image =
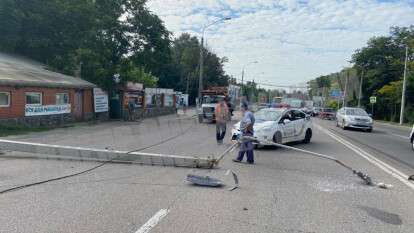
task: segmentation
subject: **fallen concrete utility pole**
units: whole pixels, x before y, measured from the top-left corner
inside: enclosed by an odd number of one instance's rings
[[[265,141],[261,140],[259,140],[255,137],[247,136],[243,136],[242,135],[241,140],[249,140],[261,143],[265,145],[270,145],[277,146],[283,148],[297,151],[317,157],[324,159],[330,160],[351,171],[357,176],[364,181],[366,185],[375,186],[386,189],[394,187],[392,185],[383,183],[381,182],[374,182],[371,177],[367,175],[367,174],[360,171],[355,170],[338,159],[334,157],[310,151],[297,148],[281,144],[266,140]]]
[[[13,155],[0,155],[3,157],[19,157],[30,158],[53,159],[67,159],[91,161],[100,161],[104,162],[106,161],[122,163],[129,163],[147,165],[154,165],[180,167],[201,168],[213,168],[215,164],[215,159],[207,157],[205,158],[201,158],[193,156],[183,156],[138,152],[134,152],[100,149],[55,145],[36,143],[7,140],[0,140],[0,149],[5,150],[28,153],[32,153],[28,155],[17,156]]]

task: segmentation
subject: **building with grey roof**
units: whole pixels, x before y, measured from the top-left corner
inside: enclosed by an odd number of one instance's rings
[[[93,89],[95,85],[82,79],[66,75],[48,70],[45,65],[23,57],[4,53],[0,53],[0,123],[13,121],[19,124],[38,125],[53,125],[69,121],[90,119],[93,115]]]

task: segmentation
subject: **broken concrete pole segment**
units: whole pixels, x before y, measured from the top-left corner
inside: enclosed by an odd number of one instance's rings
[[[380,182],[378,183],[373,181],[372,178],[365,173],[358,171],[355,170],[341,161],[334,157],[327,155],[297,148],[281,144],[266,140],[259,140],[258,138],[249,136],[243,136],[242,135],[241,140],[250,140],[256,142],[258,142],[265,145],[272,145],[280,147],[291,150],[293,150],[316,157],[333,161],[343,167],[351,171],[357,176],[361,179],[363,180],[366,185],[375,186],[386,189],[392,188],[393,186],[389,184],[385,184]]]
[[[154,165],[180,167],[201,168],[212,168],[215,164],[215,160],[211,158],[202,158],[191,156],[183,156],[138,152],[132,152],[102,149],[85,148],[81,147],[66,146],[45,144],[6,140],[0,140],[0,147],[4,150],[16,151],[17,152],[32,153],[29,155],[24,155],[20,156],[16,155],[2,155],[0,156],[32,158],[53,159],[66,159],[92,161],[107,161],[123,163],[130,163],[146,165]]]
[[[220,179],[206,175],[198,175],[190,173],[191,174],[187,174],[186,181],[195,185],[201,186],[214,187],[220,187],[224,186],[224,184]],[[239,183],[237,175],[231,170],[226,170],[228,171],[224,174],[227,176],[231,173],[233,177],[234,181],[234,186],[227,190],[232,191],[238,188],[239,188]]]
[[[187,182],[188,182],[192,183],[196,185],[203,186],[218,187],[223,186],[223,182],[220,180],[219,179],[208,176],[204,176],[191,174],[188,174],[186,178]]]

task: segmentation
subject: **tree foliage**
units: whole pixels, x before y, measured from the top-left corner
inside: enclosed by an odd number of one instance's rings
[[[193,102],[198,92],[199,68],[200,49],[201,45],[200,41],[196,37],[189,35],[191,34],[184,33],[172,42],[171,53],[171,69],[172,73],[170,74],[169,85],[178,90],[189,93]],[[224,65],[228,58],[221,58],[206,48],[202,46],[204,57],[203,80],[203,88],[207,88],[211,86],[228,86],[230,78],[224,71]]]
[[[404,69],[405,53],[407,45],[409,49],[408,56],[407,91],[406,96],[408,109],[407,109],[406,116],[414,116],[410,111],[414,111],[410,106],[414,104],[414,64],[413,60],[414,56],[414,25],[407,27],[392,27],[389,36],[373,37],[368,41],[366,46],[360,49],[356,50],[351,59],[352,67],[349,82],[352,86],[348,86],[348,93],[347,97],[348,103],[356,105],[359,91],[359,78],[363,77],[362,96],[362,103],[366,108],[370,108],[368,97],[378,95],[378,103],[376,106],[376,117],[386,119],[399,119],[397,107],[401,103],[402,81]],[[339,88],[344,85],[343,70],[341,72],[331,75],[331,80],[335,80],[335,74]],[[407,120],[414,121],[414,118],[408,117]],[[311,92],[314,93],[315,83]],[[318,82],[318,78],[316,80],[309,83]]]
[[[146,7],[147,0],[1,0],[0,5],[0,50],[23,55],[47,64],[51,69],[71,75],[77,75],[104,88],[109,89],[113,86],[112,76],[119,72],[122,82],[131,81],[142,82],[146,86],[156,86],[174,89],[190,93],[193,100],[196,95],[198,88],[198,74],[200,43],[197,38],[188,34],[184,34],[173,40],[163,21]],[[224,64],[228,59],[219,57],[208,49],[203,46],[204,58],[204,87],[216,85],[224,86],[228,84],[229,77],[224,72]]]
[[[125,64],[130,64],[129,54],[136,55],[140,53],[144,54],[157,49],[157,41],[162,40],[161,35],[150,31],[159,31],[163,25],[160,20],[147,19],[155,17],[144,6],[146,1],[140,0],[135,1],[121,0],[51,0],[47,1],[39,0],[6,0],[0,2],[1,13],[0,18],[0,26],[7,32],[0,35],[0,48],[4,51],[21,54],[47,64],[51,69],[71,75],[75,74],[81,70],[81,77],[107,88],[112,86],[111,80],[112,74],[119,73],[122,65],[124,73],[147,72],[151,71],[141,64],[128,65],[131,70],[125,71]],[[146,43],[145,47],[139,50],[135,48],[141,44],[138,42]],[[131,77],[121,75],[121,80],[125,81]],[[121,20],[123,16],[128,13],[127,20]],[[144,21],[149,23],[142,23],[138,25],[135,21]],[[139,14],[133,14],[137,8],[139,8]],[[143,75],[147,78],[152,76]]]

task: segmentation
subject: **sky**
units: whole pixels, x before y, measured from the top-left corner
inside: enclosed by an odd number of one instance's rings
[[[231,19],[212,26],[207,29],[205,35],[207,46],[221,57],[225,56],[230,60],[225,65],[225,71],[239,80],[244,66],[245,69],[245,80],[253,80],[257,82],[282,85],[301,85],[318,76],[336,72],[345,67],[350,66],[349,62],[354,51],[365,46],[370,37],[388,35],[390,26],[408,26],[414,23],[414,0],[261,0],[148,0],[148,7],[164,21],[166,26],[176,37],[185,32],[200,37],[203,26],[222,18],[231,17]]]

